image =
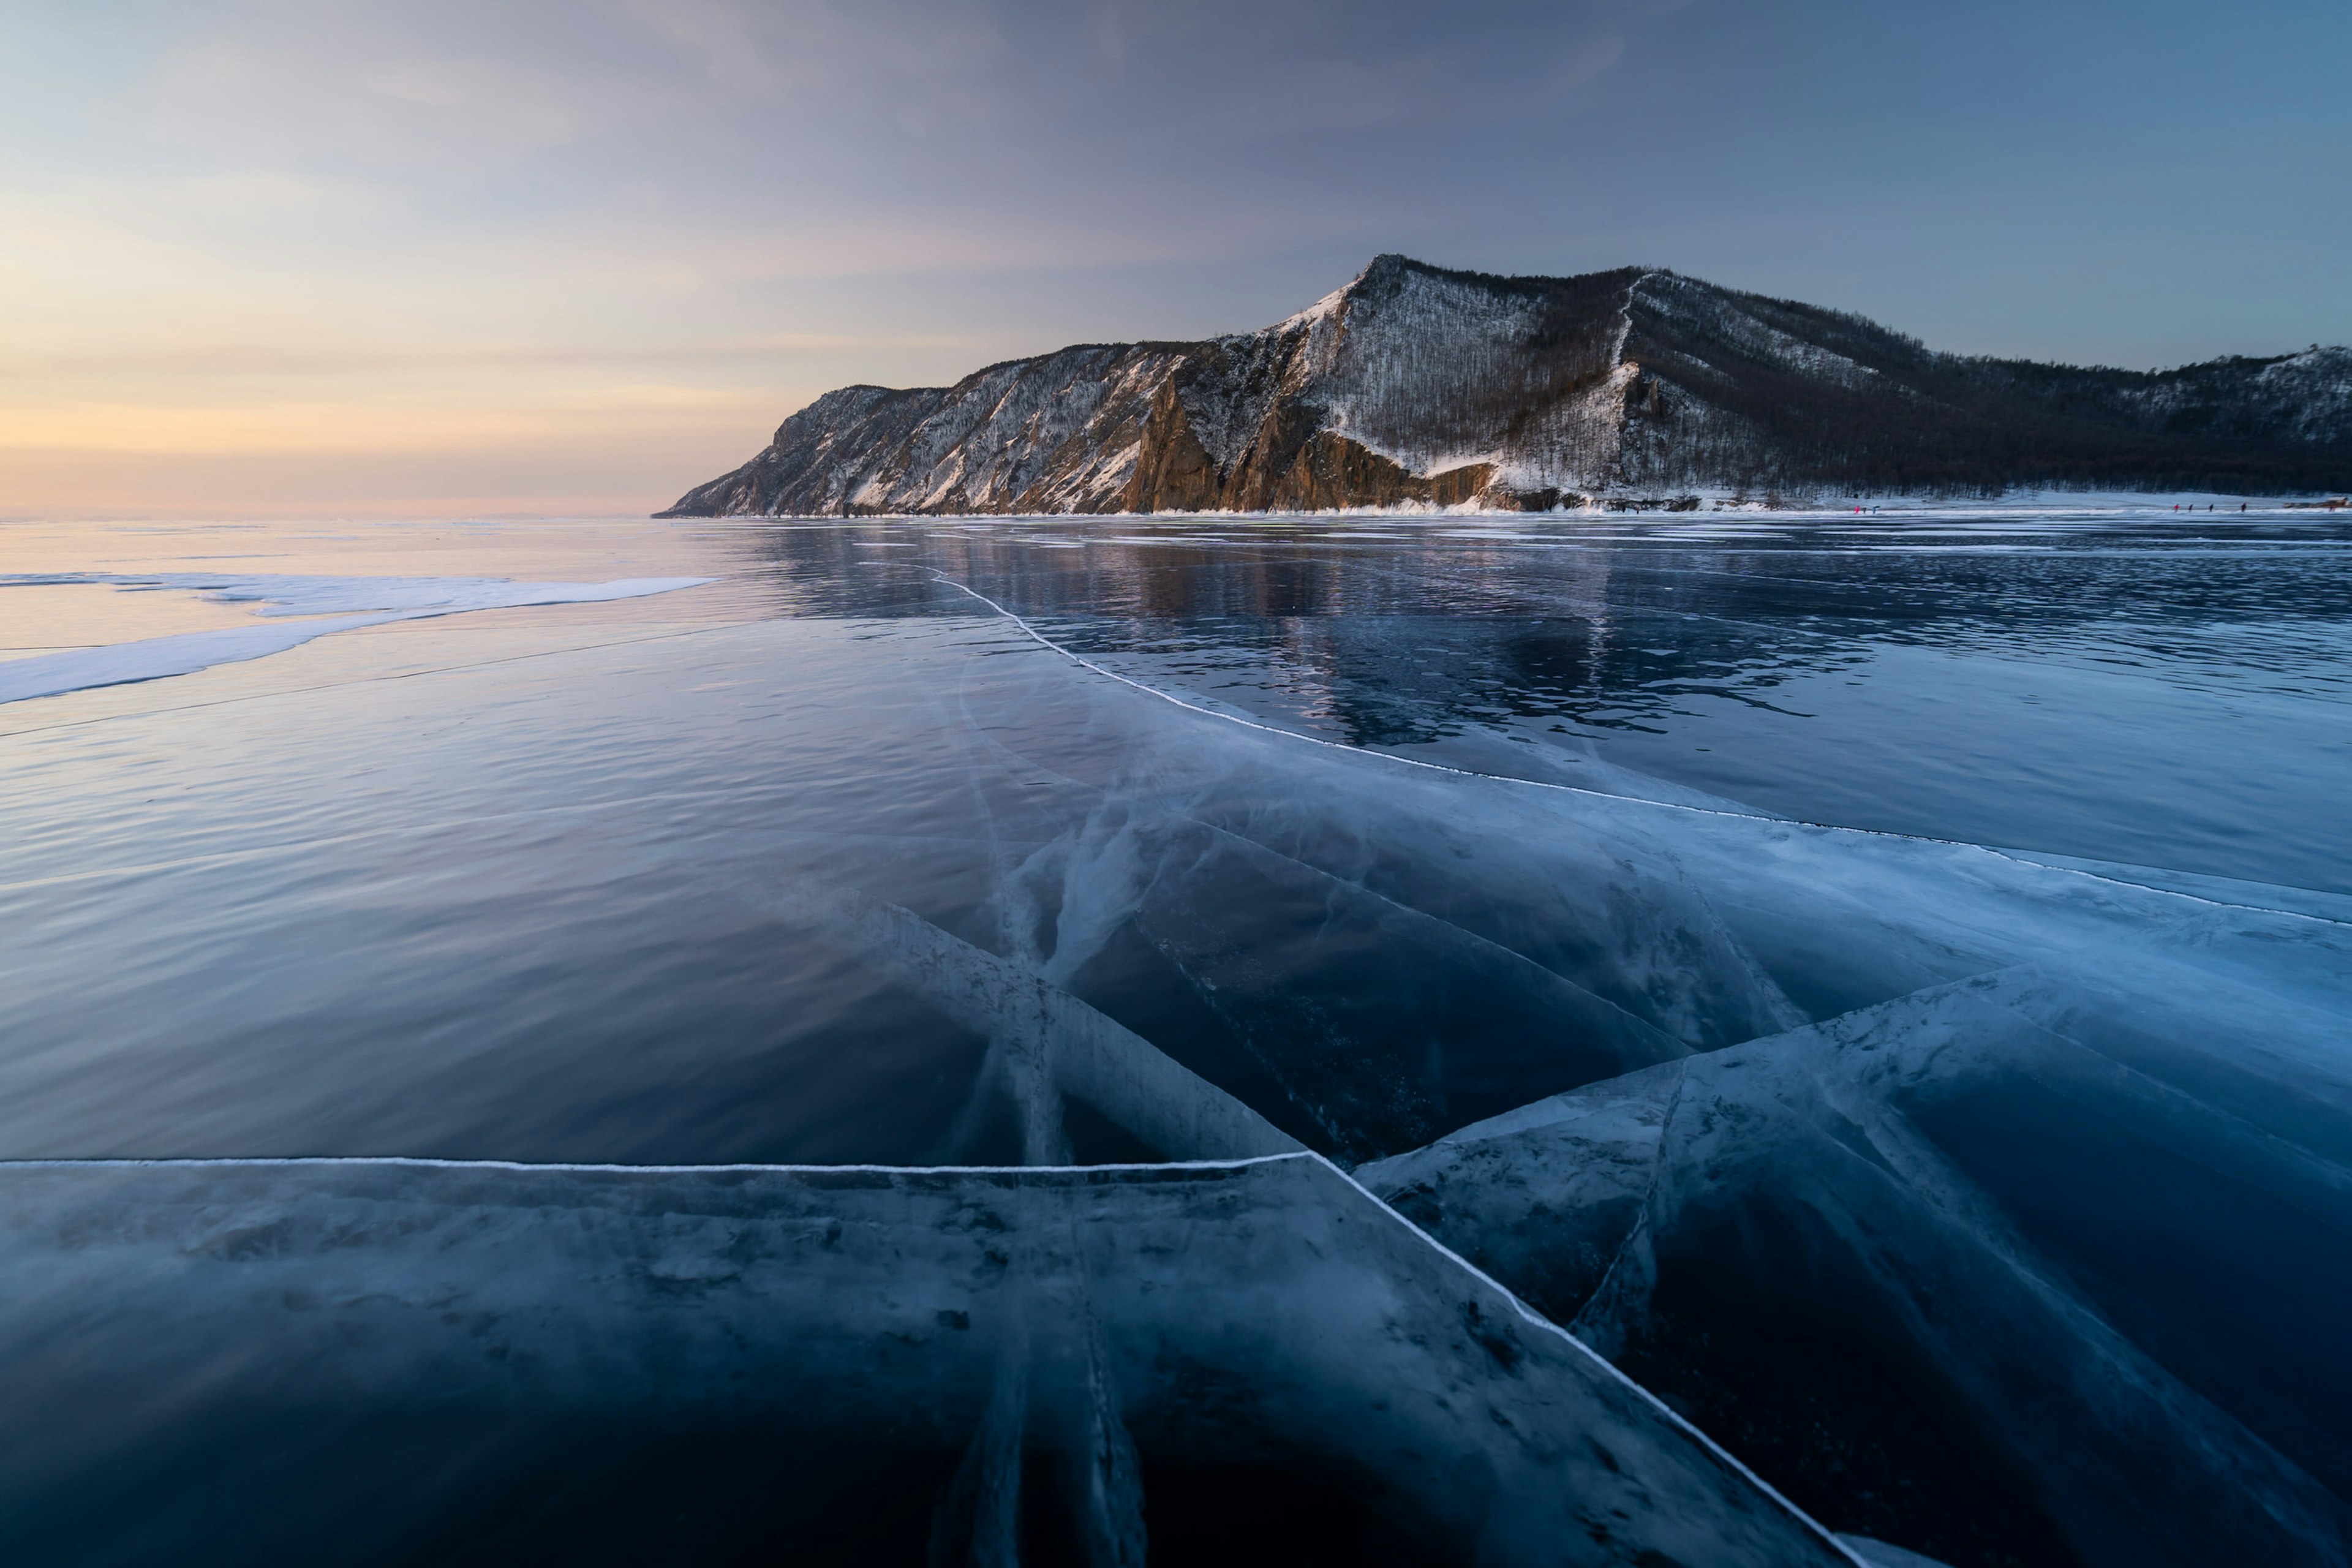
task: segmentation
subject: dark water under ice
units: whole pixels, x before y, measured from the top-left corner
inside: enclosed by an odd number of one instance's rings
[[[969,1165],[1150,1161],[1171,1155],[1073,1099],[1041,1132],[987,1028],[842,934],[833,893],[883,900],[1115,1020],[1309,1148],[1351,1166],[1394,1158],[1530,1102],[2030,968],[2032,1037],[2089,1040],[2173,1109],[2083,1123],[2001,1079],[1885,1092],[2064,1286],[2290,1470],[2273,1516],[2326,1520],[2352,1489],[2337,1356],[2181,1348],[2315,1331],[2345,1300],[2346,1218],[2323,1204],[2351,1153],[2343,931],[2352,886],[2352,528],[2274,515],[2228,524],[2088,514],[1956,514],[1915,520],[928,522],[0,529],[0,661],[247,622],[194,591],[57,583],[58,574],[711,581],[622,602],[488,609],[361,627],[203,673],[0,704],[0,1160],[390,1155],[532,1162]],[[1948,1348],[1885,1352],[1938,1402],[1933,1481],[1865,1432],[1843,1461],[1790,1448],[1786,1365],[1738,1409],[1666,1391],[1823,1521],[1969,1562],[2101,1563],[2102,1481],[1979,1528],[1957,1475],[2023,1490],[2032,1461],[1987,1436],[1982,1371]],[[566,1513],[563,1541],[656,1541],[670,1500],[742,1489],[805,1433],[673,1422],[635,1458],[613,1408],[568,1436],[659,1508]],[[1308,1464],[1227,1475],[1152,1451],[1162,1561],[1236,1550],[1204,1521],[1238,1498],[1344,1497],[1355,1481]],[[2147,1250],[2243,1269],[2272,1233],[2310,1268],[2272,1269],[2252,1306],[2200,1285],[2173,1313]],[[1711,1288],[1665,1262],[1656,1313],[1592,1330],[1665,1388],[1681,1366],[1655,1338]],[[2214,1195],[2195,1182],[2221,1124],[2309,1164]],[[815,1491],[894,1511],[948,1485],[961,1437],[910,1460],[919,1482],[831,1479]],[[461,1417],[436,1408],[373,1428],[384,1474],[411,1475]],[[2097,1225],[2135,1184],[2116,1140],[2156,1139],[2161,1211]],[[776,1520],[738,1508],[679,1551],[750,1561]],[[1820,1255],[1780,1217],[1713,1216],[1706,1235]],[[226,1418],[168,1403],[112,1415],[123,1442]],[[267,1465],[203,1480],[227,1513],[271,1507]],[[1836,1354],[1822,1321],[1758,1314],[1808,1357]],[[2147,1011],[2195,963],[2199,1014]],[[58,1543],[38,1505],[11,1492],[9,1529]],[[444,1551],[466,1510],[403,1527]],[[41,1440],[0,1420],[0,1472]],[[1470,1233],[1445,1240],[1504,1275]]]

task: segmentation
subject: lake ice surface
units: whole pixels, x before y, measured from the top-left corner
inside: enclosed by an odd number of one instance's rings
[[[1289,522],[625,523],[0,531],[5,663],[288,626],[199,595],[233,578],[292,613],[409,614],[173,678],[1,703],[0,1156],[18,1161],[352,1156],[646,1164],[982,1166],[1243,1157],[1302,1145],[1358,1173],[1438,1240],[1606,1352],[1828,1528],[1954,1563],[2343,1562],[2352,1437],[2326,1325],[2348,1312],[2352,838],[2352,530],[2325,522],[1952,515],[1894,526]],[[278,1258],[275,1291],[335,1277],[299,1237],[352,1201],[330,1166],[291,1166],[272,1190],[189,1196],[197,1163],[105,1195],[19,1205],[7,1321],[77,1433],[0,1433],[0,1535],[58,1561],[108,1561],[156,1532],[301,1558],[319,1540],[239,1537],[224,1521],[268,1514],[299,1398],[223,1371],[287,1309],[204,1272]],[[1151,1357],[1262,1382],[1271,1344],[1138,1317],[1109,1274],[1076,1291],[1044,1264],[961,1359],[979,1403],[898,1452],[949,1553],[1153,1551],[1154,1557],[1475,1556],[1474,1531],[1373,1454],[1214,1407],[1186,1428]],[[305,1486],[423,1474],[454,1410],[497,1410],[510,1447],[446,1460],[382,1537],[485,1547],[481,1510],[535,1498],[522,1540],[724,1560],[814,1504],[799,1490],[691,1480],[694,1452],[798,1453],[813,1434],[769,1406],[667,1405],[658,1438],[594,1437],[600,1502],[545,1480],[577,1457],[532,1421],[626,1421],[626,1398],[459,1389],[429,1410],[383,1390],[340,1425]],[[1658,1489],[1700,1488],[1722,1561],[1836,1559],[1664,1414],[1629,1407]],[[1440,1314],[1510,1389],[1486,1397],[1532,1441],[1599,1419],[1487,1342],[1475,1281],[1433,1249],[1393,1310]],[[1244,1247],[1211,1215],[1193,1243],[1277,1322],[1336,1323],[1305,1253]],[[664,1265],[677,1214],[656,1202],[618,1226],[669,1311],[731,1313],[729,1263]],[[1712,1560],[1633,1506],[1606,1539],[1481,1514],[1564,1561]],[[543,1355],[547,1301],[593,1294],[596,1250],[576,1248],[464,1331]],[[132,1342],[176,1369],[150,1401],[91,1396],[90,1369]],[[707,578],[604,603],[500,605],[496,586]],[[117,1218],[194,1203],[247,1242],[165,1245]],[[388,1366],[447,1363],[424,1328],[369,1322]],[[1475,1494],[1519,1463],[1430,1426]],[[562,1331],[659,1361],[618,1307]],[[1003,1509],[1005,1488],[1088,1502],[1062,1528]],[[131,1235],[100,1275],[66,1256],[93,1224]],[[389,1242],[352,1240],[375,1279],[429,1273]],[[1216,1534],[1242,1500],[1316,1523]],[[42,1300],[105,1301],[123,1294],[61,1338]],[[908,1243],[888,1293],[946,1267]],[[1024,1445],[1097,1455],[1066,1474]],[[844,1387],[887,1378],[843,1351]],[[808,1551],[882,1550],[852,1530]],[[104,1478],[147,1475],[131,1508]]]

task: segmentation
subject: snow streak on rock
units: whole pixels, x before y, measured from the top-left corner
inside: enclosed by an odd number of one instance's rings
[[[1272,328],[1196,342],[1083,345],[987,368],[946,389],[844,388],[793,416],[751,464],[688,493],[666,515],[1038,513],[1469,507],[1512,510],[1668,497],[1678,489],[1772,493],[1987,492],[2013,486],[2282,492],[2342,487],[2352,476],[2352,351],[2325,348],[2274,360],[2225,359],[2164,373],[2137,373],[1947,356],[1858,317],[1636,268],[1563,279],[1490,277],[1382,255],[1344,288]]]

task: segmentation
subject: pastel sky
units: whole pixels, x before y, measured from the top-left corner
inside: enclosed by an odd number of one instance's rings
[[[2142,366],[2352,340],[2352,131],[2344,115],[2352,5],[2038,0],[1556,0],[1552,3],[827,0],[15,0],[0,38],[0,518],[643,512],[751,455],[784,414],[835,384],[925,384],[1068,342],[1194,336],[1274,321],[1341,283],[1380,250],[1494,271],[1566,273],[1639,262],[1866,313],[1946,348]]]

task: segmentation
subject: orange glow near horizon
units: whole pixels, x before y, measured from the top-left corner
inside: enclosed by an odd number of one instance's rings
[[[1823,62],[1729,9],[1657,0],[1630,5],[1373,7],[1360,26],[1316,4],[1063,7],[908,0],[512,0],[512,4],[290,5],[272,0],[12,6],[0,69],[0,518],[648,511],[750,458],[793,407],[842,384],[938,385],[1000,360],[1088,342],[1199,338],[1277,321],[1339,285],[1381,250],[1485,271],[1567,274],[1639,263],[1868,314],[1952,351],[2147,366],[2352,338],[2340,155],[2308,119],[2341,52],[2314,43],[2343,7],[2147,35],[2125,52],[2075,39],[2029,80],[2003,29],[1926,6],[1886,13],[1892,58],[1938,64],[1897,92],[1753,95],[1757,80],[1812,80]],[[2147,119],[2146,103],[2189,75],[2227,116]]]

